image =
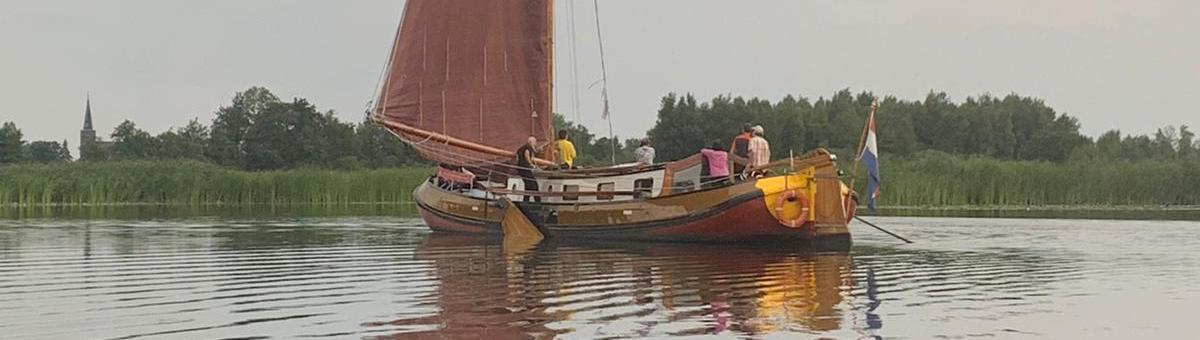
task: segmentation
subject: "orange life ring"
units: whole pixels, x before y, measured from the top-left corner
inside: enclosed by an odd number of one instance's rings
[[[786,191],[779,194],[775,206],[776,216],[779,222],[790,228],[801,228],[807,221],[810,210],[809,202],[804,195],[800,195],[795,191]],[[784,207],[789,201],[797,203],[801,210],[800,215],[792,219],[785,219],[783,216]]]

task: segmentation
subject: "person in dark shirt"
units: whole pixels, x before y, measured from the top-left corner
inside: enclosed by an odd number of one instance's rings
[[[536,150],[537,138],[530,136],[525,144],[516,151],[516,157],[517,173],[522,179],[524,183],[524,191],[531,192],[539,191],[537,182],[534,176],[533,170],[535,167],[533,160],[536,154]],[[531,202],[531,195],[524,195],[523,202]],[[541,196],[536,196],[532,199],[537,202],[541,202]]]
[[[742,126],[742,133],[735,137],[729,151],[734,155],[744,159],[749,157],[749,146],[752,136],[753,126],[747,123]],[[745,165],[734,161],[733,174],[741,174],[745,169]]]

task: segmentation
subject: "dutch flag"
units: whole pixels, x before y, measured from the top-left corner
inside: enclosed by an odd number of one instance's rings
[[[880,192],[880,180],[878,162],[879,150],[878,152],[875,119],[874,111],[869,115],[868,126],[868,130],[865,143],[859,159],[866,168],[868,175],[868,185],[867,189],[868,197],[868,208],[874,212],[876,205],[876,199]]]

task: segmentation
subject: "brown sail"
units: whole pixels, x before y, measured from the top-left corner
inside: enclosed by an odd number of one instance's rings
[[[376,119],[390,128],[427,158],[441,163],[467,165],[509,160],[510,156],[502,153],[515,151],[530,135],[546,142],[551,136],[551,103],[552,27],[551,0],[498,1],[492,0],[408,0],[374,112]]]

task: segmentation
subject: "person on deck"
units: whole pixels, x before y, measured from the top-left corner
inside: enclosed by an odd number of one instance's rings
[[[728,161],[729,154],[721,148],[719,141],[714,141],[710,147],[701,150],[702,160],[702,187],[709,187],[718,185],[727,181],[729,176]]]
[[[752,134],[753,136],[748,143],[749,159],[749,167],[758,167],[766,165],[770,162],[771,156],[769,142],[763,137],[764,131],[763,127],[761,125],[752,127]],[[750,176],[760,176],[765,174],[765,170],[758,170]]]
[[[516,158],[517,173],[524,183],[524,191],[531,192],[535,192],[539,191],[538,187],[538,183],[532,171],[536,168],[534,160],[536,153],[537,138],[530,136],[525,144],[516,151]],[[532,196],[528,195],[524,195],[523,202],[530,202]],[[533,199],[537,202],[541,202],[541,196],[534,196]]]
[[[646,138],[642,138],[640,142],[640,147],[634,150],[634,155],[635,159],[639,164],[644,165],[650,165],[654,164],[655,153],[655,149],[650,146],[650,139]]]
[[[568,132],[565,130],[558,130],[557,139],[554,144],[557,157],[557,163],[563,170],[574,168],[573,162],[576,157],[576,150],[574,145],[569,139]]]
[[[742,133],[735,137],[729,150],[733,153],[732,154],[741,158],[749,158],[749,145],[752,135],[753,128],[748,122],[742,126]],[[735,162],[734,167],[734,173],[742,173],[745,169],[745,165]]]

